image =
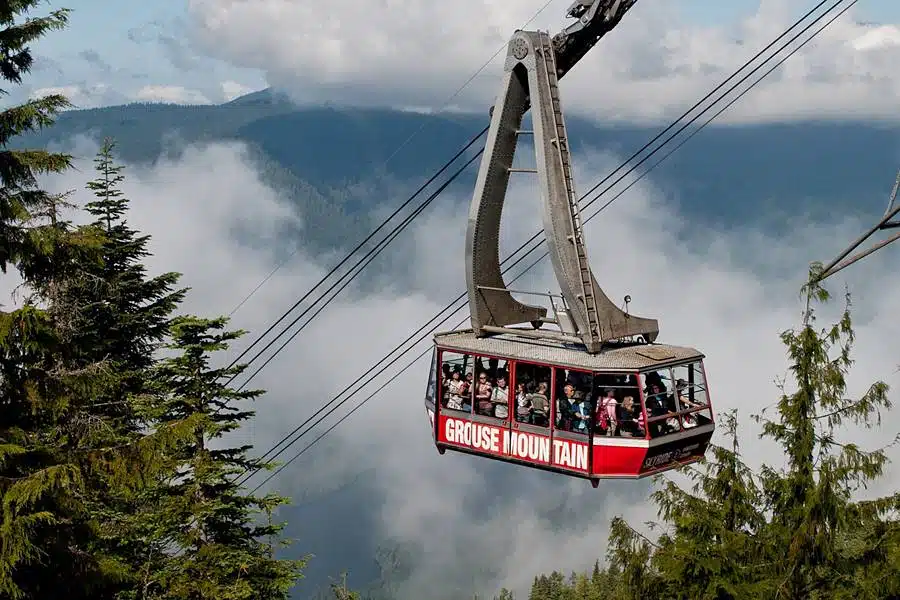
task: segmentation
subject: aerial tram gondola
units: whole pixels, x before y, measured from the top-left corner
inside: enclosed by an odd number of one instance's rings
[[[636,0],[589,0],[573,2],[567,15],[579,20],[554,37],[539,31],[517,31],[509,42],[503,86],[491,111],[491,122],[470,210],[466,240],[466,271],[471,329],[436,333],[425,403],[436,446],[441,455],[448,449],[588,479],[595,488],[603,478],[641,478],[697,461],[704,455],[715,428],[702,355],[697,349],[656,343],[659,331],[657,320],[633,315],[615,305],[602,291],[589,267],[571,168],[568,140],[559,98],[558,81],[601,37],[614,28]],[[502,279],[499,257],[500,220],[518,137],[532,134],[543,207],[544,229],[561,294],[549,297],[552,317],[546,308],[516,301]],[[520,130],[524,114],[531,107],[533,131]]]

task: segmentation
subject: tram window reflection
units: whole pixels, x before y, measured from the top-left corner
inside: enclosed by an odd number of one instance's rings
[[[647,418],[647,429],[651,438],[657,438],[681,431],[681,423],[678,417],[674,392],[671,388],[671,371],[667,369],[661,369],[645,373],[640,376]]]
[[[679,365],[672,368],[672,376],[675,381],[675,389],[684,429],[712,423],[712,416],[704,373],[700,362],[683,365]]]
[[[594,433],[611,437],[644,437],[643,414],[640,404],[640,395],[637,374],[608,373],[596,372],[593,378]],[[626,409],[624,402],[628,400]]]
[[[473,387],[475,413],[483,416],[492,417],[504,420],[508,419],[510,394],[509,377],[509,364],[506,360],[492,357],[487,359],[477,357],[475,363],[475,379]]]
[[[433,405],[435,401],[437,384],[437,371],[438,355],[437,350],[434,350],[432,355],[430,371],[426,391],[426,401]]]
[[[515,418],[517,422],[540,427],[548,428],[550,421],[550,397],[551,367],[518,362],[515,368],[515,380],[513,389],[515,390]]]
[[[659,437],[711,423],[712,417],[702,365],[698,362],[661,369],[641,375],[647,413],[647,425],[651,438]]]
[[[555,401],[556,414],[555,421],[556,430],[587,435],[591,429],[594,411],[591,394],[593,383],[593,376],[589,373],[556,367],[555,382],[556,380]]]
[[[442,351],[441,374],[442,387],[441,394],[441,406],[446,410],[465,412],[471,412],[472,384],[471,384],[474,365],[473,356],[466,354]]]

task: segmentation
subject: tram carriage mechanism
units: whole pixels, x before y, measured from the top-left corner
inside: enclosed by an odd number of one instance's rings
[[[588,479],[596,488],[601,478],[640,478],[700,460],[715,430],[702,355],[697,349],[655,343],[660,329],[656,320],[629,314],[617,307],[602,291],[589,267],[571,168],[567,135],[559,99],[558,81],[604,35],[616,26],[635,0],[588,0],[572,4],[567,15],[579,20],[552,38],[541,31],[517,31],[509,43],[502,88],[491,111],[491,122],[471,204],[466,239],[466,270],[471,329],[436,334],[425,403],[436,447],[442,455],[448,449]],[[519,135],[532,134],[543,207],[543,226],[561,295],[548,295],[552,317],[547,308],[518,302],[502,280],[498,249],[500,218]],[[520,130],[525,112],[532,109],[533,132]]]

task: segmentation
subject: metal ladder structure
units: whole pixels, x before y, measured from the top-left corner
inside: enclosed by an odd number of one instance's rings
[[[555,54],[549,34],[545,32],[539,32],[541,47],[541,54],[546,67],[541,72],[547,76],[543,79],[548,89],[555,126],[555,135],[550,142],[556,147],[564,178],[565,188],[570,213],[572,232],[570,239],[577,257],[581,292],[579,298],[584,304],[589,330],[593,335],[600,336],[600,330],[594,284],[587,256],[581,217],[571,164],[570,150],[565,122],[561,107]]]

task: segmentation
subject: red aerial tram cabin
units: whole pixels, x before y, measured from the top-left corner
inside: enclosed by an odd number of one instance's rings
[[[575,0],[566,14],[576,21],[551,38],[546,32],[517,30],[509,42],[502,85],[491,112],[491,121],[469,212],[465,251],[466,276],[471,329],[437,334],[426,396],[426,406],[436,446],[441,454],[449,449],[589,479],[596,488],[601,478],[640,478],[701,459],[715,430],[701,351],[692,348],[658,344],[659,322],[629,313],[630,296],[624,296],[624,308],[615,305],[599,286],[589,264],[558,82],[599,39],[614,28],[636,0]],[[532,293],[506,289],[499,257],[500,221],[512,173],[535,173],[543,205],[543,224],[549,255],[562,295],[550,297],[552,317],[546,307],[526,305],[512,295]],[[513,159],[521,136],[531,138],[535,169],[513,168]],[[532,130],[522,129],[524,115],[530,108]],[[629,252],[629,248],[602,248],[606,252]]]
[[[658,344],[621,344],[591,355],[570,344],[554,341],[519,340],[511,333],[479,339],[469,330],[437,334],[425,404],[433,429],[434,440],[440,454],[449,449],[589,479],[596,488],[601,478],[640,478],[698,460],[705,452],[715,429],[701,353],[696,349]]]

